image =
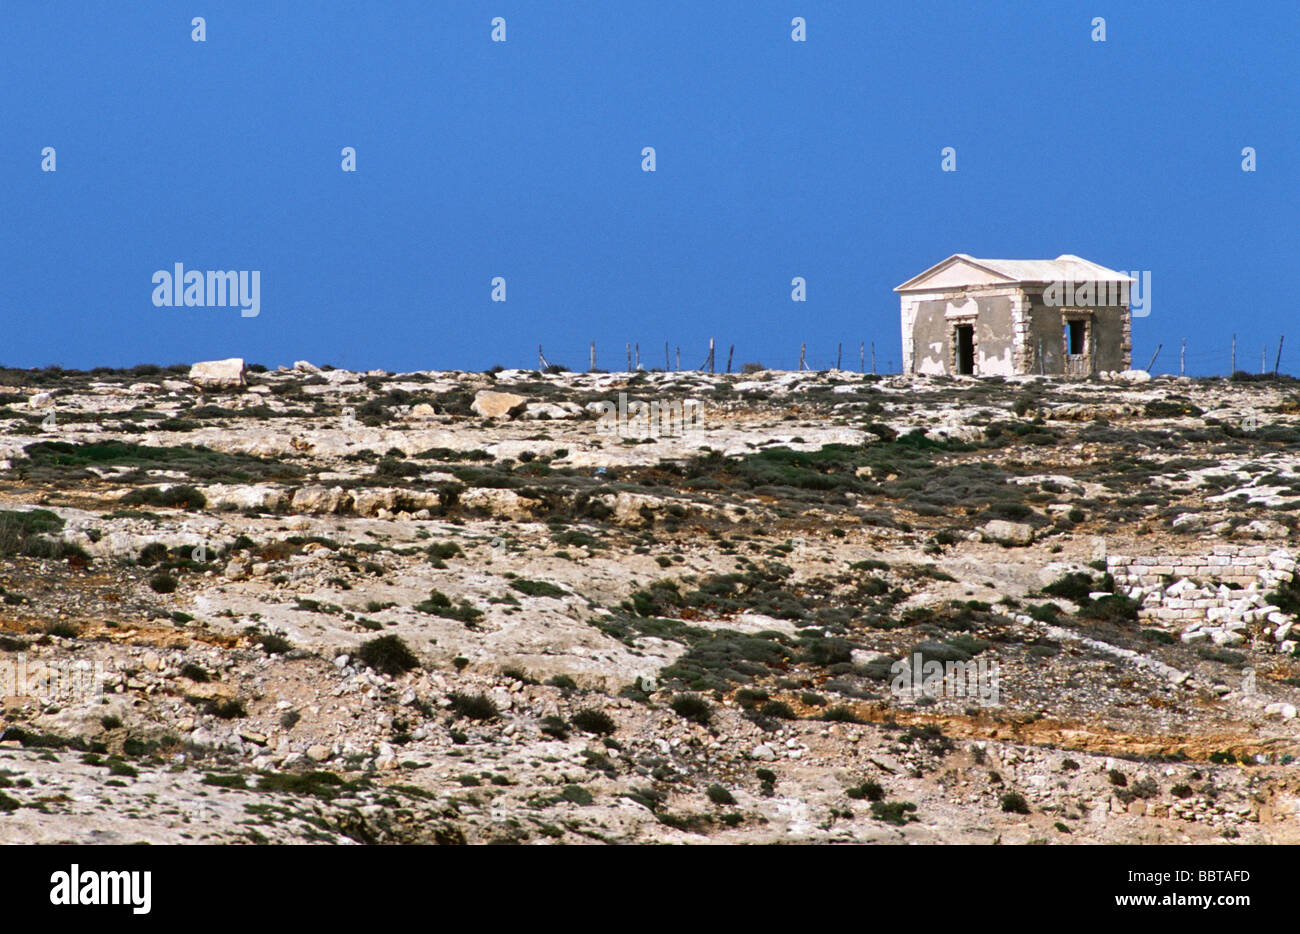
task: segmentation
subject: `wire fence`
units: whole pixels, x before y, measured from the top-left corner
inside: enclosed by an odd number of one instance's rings
[[[652,371],[691,371],[742,374],[746,365],[757,364],[764,369],[780,371],[821,371],[839,369],[852,372],[894,376],[902,373],[902,352],[896,337],[887,342],[847,341],[831,344],[801,344],[788,354],[746,353],[742,345],[728,344],[715,340],[711,346],[667,344],[666,348],[648,349],[634,342],[596,354],[593,344],[581,358],[563,351],[548,357],[539,346],[539,368],[557,365],[575,371],[631,372],[641,369]],[[1250,343],[1244,340],[1213,350],[1176,340],[1173,344],[1155,341],[1132,348],[1131,368],[1148,369],[1154,375],[1186,376],[1190,378],[1229,377],[1240,371],[1250,375],[1289,375],[1300,371],[1300,341],[1288,346],[1284,337]]]

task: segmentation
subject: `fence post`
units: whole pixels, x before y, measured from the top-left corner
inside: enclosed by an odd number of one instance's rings
[[[730,375],[732,368],[732,363],[734,352],[734,344],[729,347],[726,371]]]
[[[596,347],[594,339],[590,344],[590,359],[589,370],[593,372],[596,370]]]

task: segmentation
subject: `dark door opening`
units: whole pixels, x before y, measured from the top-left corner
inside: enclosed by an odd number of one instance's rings
[[[961,375],[973,375],[975,359],[974,348],[974,330],[973,325],[956,325],[955,328],[957,373]]]
[[[1066,322],[1066,331],[1065,336],[1069,355],[1081,355],[1087,352],[1086,347],[1086,322],[1081,319],[1073,319]]]

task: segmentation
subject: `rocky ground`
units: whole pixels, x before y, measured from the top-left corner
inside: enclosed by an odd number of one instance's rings
[[[1300,840],[1300,664],[1290,632],[1300,605],[1293,578],[1300,485],[1300,385],[1286,381],[1144,379],[915,379],[847,373],[356,373],[302,364],[276,371],[235,365],[88,371],[0,369],[0,839],[9,842],[482,842],[1279,843]],[[897,659],[982,672],[975,693],[899,687]],[[653,427],[637,403],[656,403]]]

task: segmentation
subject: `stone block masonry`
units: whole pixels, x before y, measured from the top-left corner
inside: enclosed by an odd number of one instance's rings
[[[1208,642],[1222,646],[1243,645],[1254,632],[1278,645],[1280,651],[1290,653],[1298,644],[1290,637],[1294,620],[1268,601],[1266,595],[1294,577],[1297,565],[1294,553],[1264,545],[1242,545],[1225,543],[1212,546],[1208,553],[1194,554],[1159,553],[1147,556],[1109,555],[1106,566],[1120,590],[1140,603],[1139,617],[1158,627],[1179,631],[1184,643]]]

